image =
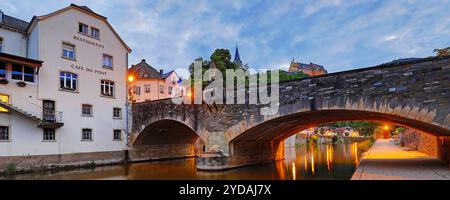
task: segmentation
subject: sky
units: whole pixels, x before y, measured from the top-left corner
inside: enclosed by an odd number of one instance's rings
[[[373,66],[401,58],[434,56],[433,49],[450,46],[450,0],[270,0],[166,0],[156,1],[134,0],[75,0],[71,1],[57,0],[0,0],[0,9],[6,14],[28,21],[35,15],[44,15],[73,3],[87,6],[96,12],[106,17],[123,39],[132,49],[129,59],[130,65],[139,63],[143,58],[156,69],[177,70],[179,75],[186,77],[189,64],[199,57],[207,59],[216,48],[229,48],[233,57],[236,44],[238,44],[242,61],[255,70],[278,69],[287,69],[292,59],[305,63],[311,62],[322,65],[330,72],[344,71],[357,68]]]

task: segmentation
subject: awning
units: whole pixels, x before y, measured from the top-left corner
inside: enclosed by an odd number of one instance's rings
[[[0,61],[14,63],[32,67],[36,68],[40,68],[42,65],[43,61],[36,60],[23,57],[15,55],[4,53],[0,53]]]

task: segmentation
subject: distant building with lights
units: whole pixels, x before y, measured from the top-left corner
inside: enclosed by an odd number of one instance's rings
[[[312,63],[307,64],[299,62],[295,62],[294,58],[291,62],[289,69],[289,72],[302,72],[309,75],[310,76],[316,76],[326,74],[328,73],[324,66]]]
[[[162,69],[158,71],[149,64],[147,63],[145,59],[142,59],[140,63],[133,65],[128,71],[128,76],[133,78],[134,80],[129,84],[128,89],[130,96],[132,102],[139,102],[152,101],[156,100],[165,99],[178,96],[183,96],[185,91],[181,88],[181,80],[177,73],[173,70],[166,73],[164,73]]]

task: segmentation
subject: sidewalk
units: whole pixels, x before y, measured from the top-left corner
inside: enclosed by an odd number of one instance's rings
[[[444,163],[438,159],[427,155],[417,151],[405,151],[394,145],[390,139],[379,139],[366,154],[357,169],[352,178],[352,180],[450,180],[450,168]]]

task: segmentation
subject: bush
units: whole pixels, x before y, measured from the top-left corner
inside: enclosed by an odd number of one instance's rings
[[[17,167],[15,163],[8,163],[5,168],[5,174],[7,175],[11,175],[16,174],[17,170]]]
[[[91,169],[97,168],[96,167],[96,163],[93,161],[90,162],[92,163],[89,163],[87,167]]]

